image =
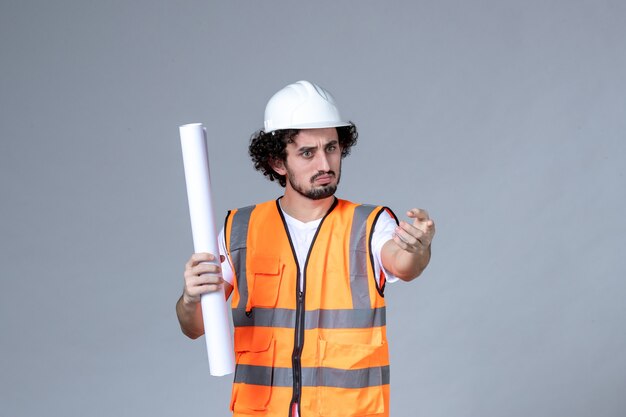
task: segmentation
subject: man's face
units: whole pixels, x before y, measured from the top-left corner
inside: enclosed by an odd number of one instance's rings
[[[323,199],[334,195],[340,180],[341,170],[341,151],[338,140],[337,130],[333,128],[324,128],[322,129],[303,129],[294,137],[293,142],[286,145],[287,158],[284,164],[284,173],[280,174],[287,176],[287,187],[308,198],[315,200]]]

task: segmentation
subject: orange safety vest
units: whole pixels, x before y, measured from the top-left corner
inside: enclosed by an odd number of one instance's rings
[[[303,267],[303,284],[301,288],[299,266],[282,212],[278,200],[229,211],[225,224],[226,247],[234,270],[233,289],[231,304],[235,329],[236,368],[230,407],[235,416],[292,416],[294,404],[298,404],[300,417],[326,416],[336,417],[389,415],[389,359],[386,335],[385,303],[383,296],[385,277],[374,271],[371,240],[376,220],[385,209],[396,218],[388,208],[357,204],[337,199],[320,222]]]

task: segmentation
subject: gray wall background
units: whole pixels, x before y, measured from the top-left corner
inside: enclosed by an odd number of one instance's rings
[[[182,270],[192,246],[177,126],[191,121],[207,124],[214,154],[211,165],[218,212],[278,196],[281,190],[254,171],[247,157],[247,138],[262,125],[263,107],[271,94],[288,83],[307,78],[334,92],[344,114],[360,126],[360,142],[345,162],[340,196],[357,201],[388,204],[400,214],[414,205],[428,209],[438,225],[432,264],[418,282],[388,286],[389,331],[392,347],[392,416],[397,417],[626,416],[625,247],[626,3],[619,1],[318,1],[314,2],[262,1],[0,1],[0,274],[0,416],[227,416],[231,377],[209,377],[204,342],[187,340],[179,331],[173,306],[182,289]]]

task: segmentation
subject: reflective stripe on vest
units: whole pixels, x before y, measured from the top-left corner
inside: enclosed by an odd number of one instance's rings
[[[381,366],[351,370],[342,370],[330,368],[303,368],[303,386],[315,387],[320,386],[324,386],[342,388],[361,388],[385,384],[389,384],[389,366]],[[234,382],[259,385],[270,385],[280,387],[292,387],[293,374],[291,368],[278,368],[250,365],[239,365],[237,371]]]
[[[384,279],[379,284],[371,252],[371,238],[376,220],[384,208],[338,200],[321,222],[303,268],[304,285],[301,312],[297,313],[298,270],[286,225],[281,215],[277,200],[229,212],[225,225],[226,246],[233,266],[234,275],[232,304],[237,362],[231,405],[235,415],[291,416],[291,401],[299,402],[300,416],[346,416],[359,415],[388,416],[388,393],[389,375],[385,307],[382,291]],[[296,325],[297,314],[302,314],[302,320]],[[294,329],[299,345],[294,346]]]
[[[245,277],[246,273],[246,239],[250,215],[255,206],[249,206],[237,210],[234,216],[232,230],[230,234],[230,247],[229,252],[231,255],[231,259],[234,265],[238,265],[241,269],[237,275],[237,281],[238,291],[240,295],[240,300],[243,300],[243,304],[238,307],[245,307],[245,303],[247,299],[248,292],[246,280],[239,277]]]
[[[379,308],[354,310],[354,309],[319,310],[307,310],[305,320],[305,329],[311,329],[318,328],[337,329],[377,327],[386,325],[386,312],[384,307]],[[240,326],[287,327],[293,328],[295,324],[295,310],[276,308],[267,308],[259,307],[246,314],[245,308],[237,308],[232,310],[234,326]]]

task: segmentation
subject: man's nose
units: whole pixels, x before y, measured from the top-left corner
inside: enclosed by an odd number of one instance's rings
[[[326,172],[330,170],[329,160],[328,159],[328,155],[324,152],[319,152],[318,155],[319,155],[317,163],[317,167],[319,171],[323,171]]]

